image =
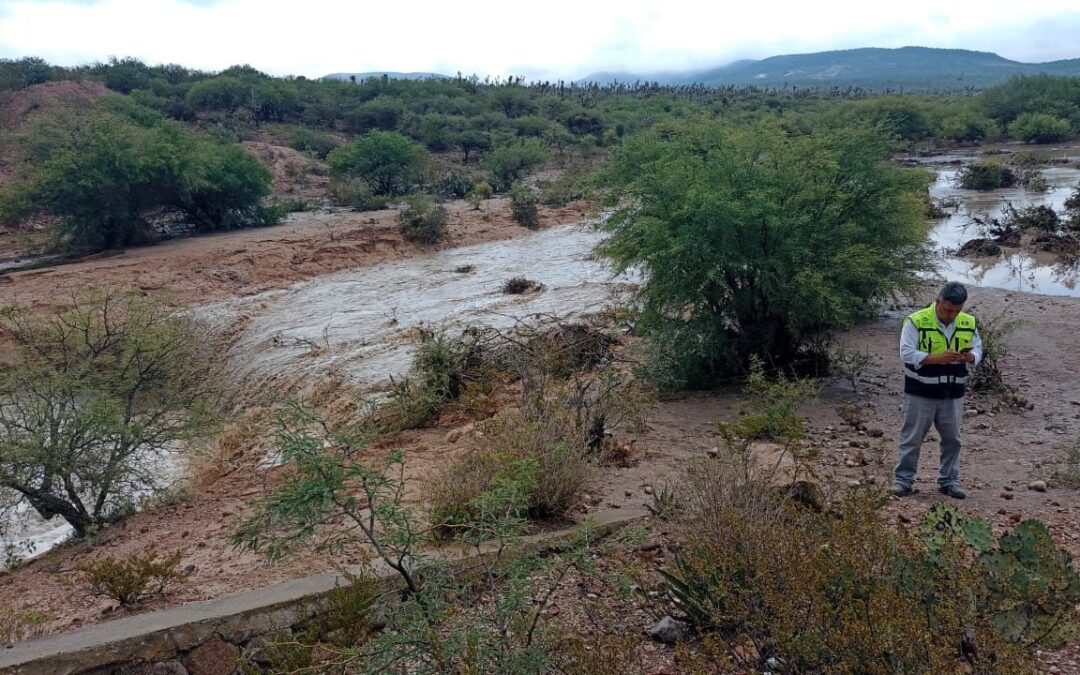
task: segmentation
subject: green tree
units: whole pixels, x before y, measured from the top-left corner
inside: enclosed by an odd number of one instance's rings
[[[18,60],[0,59],[0,91],[12,91],[54,80],[53,68],[42,59],[35,57],[27,57]]]
[[[889,165],[890,143],[875,132],[856,128],[829,133],[789,136],[770,122],[737,129],[719,121],[658,128],[628,140],[615,154],[607,178],[624,200],[607,227],[612,236],[600,249],[620,271],[639,269],[647,279],[639,291],[643,309],[640,326],[653,340],[655,364],[666,374],[668,387],[707,385],[720,376],[743,372],[754,357],[776,367],[800,360],[827,329],[848,325],[869,312],[873,303],[903,284],[926,260],[925,227],[920,204],[927,182],[926,174]]]
[[[500,147],[486,154],[485,160],[491,173],[491,184],[498,191],[503,191],[507,189],[516,181],[522,180],[530,170],[549,160],[549,153],[543,142],[535,138],[528,138],[519,143]]]
[[[63,517],[80,536],[115,517],[140,497],[164,486],[161,462],[177,443],[198,437],[208,429],[217,403],[214,348],[202,330],[181,314],[135,295],[101,294],[76,298],[75,307],[41,317],[19,308],[6,308],[0,316],[0,333],[15,346],[14,354],[7,354],[0,372],[0,491],[8,508],[25,502],[44,518]]]
[[[403,195],[420,175],[425,159],[424,150],[405,136],[395,132],[373,131],[357,139],[352,143],[333,150],[328,156],[331,176],[337,180],[359,179],[368,182],[378,195]]]
[[[1027,112],[1018,116],[1008,127],[1009,133],[1025,143],[1052,143],[1067,139],[1070,134],[1070,126],[1069,122],[1049,114],[1037,112]]]
[[[193,136],[177,123],[163,120],[157,114],[122,97],[104,97],[99,105],[86,112],[43,120],[21,139],[27,169],[0,201],[0,211],[6,219],[16,223],[41,213],[60,217],[57,233],[65,245],[76,250],[99,250],[149,241],[154,235],[153,217],[163,210],[179,211],[201,230],[268,224],[275,219],[274,213],[262,207],[262,198],[269,194],[270,174],[253,155],[238,146],[221,146]]]
[[[250,96],[251,86],[238,78],[226,76],[219,76],[198,82],[192,85],[186,96],[187,103],[197,110],[213,110],[229,112],[248,103]]]

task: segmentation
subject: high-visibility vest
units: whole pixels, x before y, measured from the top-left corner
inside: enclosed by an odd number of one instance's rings
[[[935,304],[917,311],[906,317],[905,322],[910,321],[918,331],[918,350],[932,355],[943,353],[948,350],[959,351],[971,348],[976,330],[976,321],[972,315],[962,312],[958,314],[951,340],[946,338],[937,321]],[[967,367],[966,363],[952,364],[923,365],[917,369],[905,362],[905,393],[930,398],[959,398],[964,396],[967,382]]]

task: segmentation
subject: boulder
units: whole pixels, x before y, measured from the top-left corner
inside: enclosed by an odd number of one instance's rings
[[[665,616],[648,629],[648,634],[651,639],[664,644],[673,644],[686,638],[687,633],[687,628],[685,623],[677,620],[670,616]]]

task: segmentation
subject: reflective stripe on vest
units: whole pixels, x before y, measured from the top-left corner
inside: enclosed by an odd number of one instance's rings
[[[976,326],[974,317],[961,311],[956,318],[952,335],[947,338],[937,320],[935,305],[931,305],[911,314],[904,321],[910,321],[919,332],[918,350],[930,354],[939,354],[949,350],[961,351],[972,347]],[[965,364],[950,364],[924,365],[917,369],[909,364],[904,364],[905,392],[931,398],[958,398],[964,395],[967,382],[967,369]]]

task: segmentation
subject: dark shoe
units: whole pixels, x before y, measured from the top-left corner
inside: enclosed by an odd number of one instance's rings
[[[891,494],[896,497],[905,497],[909,496],[913,494],[915,490],[911,487],[907,487],[898,485],[893,485],[890,489]]]
[[[956,485],[939,486],[939,492],[953,499],[962,500],[966,498],[966,493]]]

